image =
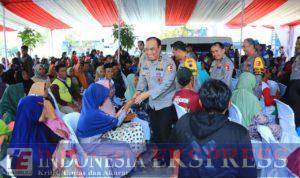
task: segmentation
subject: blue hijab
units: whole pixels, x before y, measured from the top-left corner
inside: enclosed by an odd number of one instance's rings
[[[118,119],[110,116],[98,108],[105,102],[105,101],[109,96],[109,90],[105,87],[99,84],[95,83],[94,83],[89,86],[89,87],[84,93],[83,100],[82,109],[78,123],[77,131],[76,135],[79,137],[84,138],[93,136],[105,133],[115,127],[116,127],[117,123],[118,123]]]
[[[202,68],[202,62],[200,61],[198,61],[197,64],[198,73],[197,78],[198,82],[202,85],[208,78],[209,80],[209,76],[206,70]]]
[[[13,131],[9,146],[10,150],[9,154],[13,156],[12,161],[12,166],[13,168],[18,165],[18,159],[22,154],[20,148],[28,148],[32,149],[33,172],[32,176],[35,177],[37,176],[40,177],[39,172],[43,172],[52,171],[52,164],[51,159],[52,155],[56,148],[57,143],[62,139],[56,135],[43,123],[38,121],[41,115],[43,110],[43,97],[33,96],[26,96],[20,100],[18,107]],[[49,166],[39,167],[41,158],[43,160],[43,164],[46,165],[48,161]]]

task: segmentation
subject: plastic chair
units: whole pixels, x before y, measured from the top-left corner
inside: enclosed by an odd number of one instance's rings
[[[287,149],[285,143],[284,145],[278,142],[274,137],[269,127],[261,125],[259,125],[258,127],[257,125],[257,130],[261,136],[263,144],[262,147],[265,150],[271,149],[271,152],[264,153],[269,155],[264,155],[265,159],[266,158],[272,159],[271,165],[266,167],[261,170],[261,174],[260,177],[292,177],[292,173],[291,172],[286,166],[282,167],[277,167],[273,166],[278,163],[282,165],[282,161],[289,156],[289,149]]]
[[[231,106],[229,108],[229,120],[233,122],[235,122],[239,124],[242,124],[242,115],[240,111],[237,106],[232,103],[231,102]]]
[[[263,139],[264,141],[265,139],[266,143],[279,143],[274,137],[272,133],[272,132],[269,127],[261,125],[258,125],[257,128],[257,130]]]
[[[175,102],[173,102],[173,103],[175,107],[178,119],[180,119],[183,115],[187,113],[186,109],[180,106]]]
[[[5,170],[4,173],[2,171],[4,170],[1,170],[2,174],[4,174],[8,175],[13,178],[15,177],[12,172],[11,167],[11,161],[12,161],[9,155],[7,154],[0,162],[0,167],[4,169]]]
[[[294,112],[290,106],[278,100],[274,100],[276,101],[276,106],[277,106],[279,122],[283,132],[289,133],[289,134],[294,136],[298,136],[298,135],[296,131],[295,120],[294,122],[295,118]]]
[[[283,96],[285,94],[287,87],[287,86],[281,83],[278,83],[279,88],[280,92],[280,96]]]
[[[79,120],[80,114],[81,113],[74,113],[66,114],[63,118],[63,120],[69,129],[70,131],[70,144],[71,146],[74,145],[76,150],[76,156],[78,161],[80,165],[85,165],[85,160],[93,161],[91,160],[94,159],[93,163],[101,161],[101,165],[93,164],[95,166],[83,166],[81,169],[81,171],[87,175],[88,175],[89,172],[96,172],[100,170],[103,170],[103,176],[108,177],[110,177],[110,175],[106,175],[106,174],[110,174],[111,171],[109,167],[105,166],[106,158],[102,156],[90,156],[86,154],[86,153],[80,144],[76,135],[77,125]]]
[[[52,99],[54,103],[55,107],[55,112],[59,118],[63,118],[65,114],[60,111],[59,108],[58,104],[53,94],[50,89],[49,87],[48,89],[48,93]]]

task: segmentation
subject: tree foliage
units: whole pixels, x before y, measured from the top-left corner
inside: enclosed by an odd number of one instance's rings
[[[34,30],[29,28],[25,28],[24,31],[19,32],[18,35],[18,36],[21,40],[23,45],[24,45],[28,46],[31,50],[36,47],[36,46],[38,43],[43,41],[43,36],[38,32]]]
[[[121,46],[128,51],[130,49],[133,47],[134,47],[134,43],[136,38],[134,34],[134,30],[132,26],[133,25],[129,25],[123,24],[120,27],[120,38]],[[118,41],[118,36],[119,32],[118,31],[119,29],[117,24],[116,23],[113,27],[113,32],[114,42]]]
[[[190,31],[192,31],[185,26],[183,26],[175,29],[169,30],[165,32],[163,32],[160,36],[161,39],[169,38],[178,37],[189,37],[190,35]]]

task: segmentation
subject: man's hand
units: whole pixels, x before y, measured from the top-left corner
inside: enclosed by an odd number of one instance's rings
[[[129,113],[124,120],[126,122],[128,122],[137,117],[138,116],[134,113]]]
[[[135,98],[135,104],[139,104],[149,97],[150,95],[150,93],[148,92],[144,92],[142,93]]]
[[[128,103],[127,101],[123,107],[123,109],[127,112],[131,107],[134,103],[134,99],[129,100]]]
[[[141,94],[141,91],[136,91],[136,92],[133,97],[133,99],[134,99]]]

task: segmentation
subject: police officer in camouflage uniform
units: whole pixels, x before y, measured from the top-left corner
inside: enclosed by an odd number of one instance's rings
[[[264,62],[261,56],[258,55],[255,49],[255,42],[252,38],[248,38],[244,40],[243,45],[243,49],[247,56],[246,60],[242,63],[241,70],[243,72],[249,72],[255,75],[256,79],[256,84],[255,88],[254,93],[258,98],[261,98],[262,92],[262,78],[264,71]]]
[[[154,37],[149,37],[146,42],[146,48],[145,53],[147,58],[141,64],[139,79],[137,86],[137,91],[134,97],[135,99],[135,103],[138,104],[145,100],[145,99],[149,98],[150,112],[150,124],[152,131],[152,136],[151,140],[155,143],[167,143],[172,129],[172,124],[177,120],[176,112],[172,102],[172,97],[174,96],[176,87],[175,86],[176,67],[174,61],[170,58],[164,58],[160,55],[161,49],[161,42],[158,38]]]
[[[220,42],[216,42],[212,45],[211,50],[211,52],[215,60],[214,60],[210,69],[210,75],[212,79],[215,79],[220,80],[227,84],[228,87],[231,88],[232,73],[233,73],[234,66],[231,60],[227,57],[225,53],[225,49],[224,45]]]

